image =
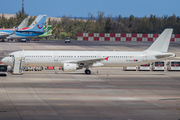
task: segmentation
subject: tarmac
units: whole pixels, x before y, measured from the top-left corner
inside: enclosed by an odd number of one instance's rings
[[[100,67],[98,68],[91,68],[92,74],[88,75],[84,74],[84,69],[68,73],[62,71],[57,68],[54,70],[32,71],[24,71],[24,75],[13,75],[9,72],[7,77],[0,76],[0,120],[180,120],[180,71],[175,71],[171,72],[167,71],[123,71],[121,67],[104,68]],[[21,50],[91,50],[98,50],[137,51],[147,49],[153,42],[99,42],[77,41],[72,41],[72,43],[64,43],[64,41],[57,41],[40,41],[27,43],[13,42],[8,42],[0,43],[0,60],[11,52]],[[177,53],[176,54],[179,59],[180,47],[180,43],[170,43],[169,52]]]

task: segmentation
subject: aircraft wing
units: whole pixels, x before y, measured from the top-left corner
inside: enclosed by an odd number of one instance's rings
[[[106,58],[101,58],[91,59],[87,59],[76,61],[77,60],[67,61],[63,61],[63,63],[74,63],[80,65],[81,67],[88,66],[103,66],[102,62],[101,64],[100,61],[104,60],[108,60],[109,57]]]

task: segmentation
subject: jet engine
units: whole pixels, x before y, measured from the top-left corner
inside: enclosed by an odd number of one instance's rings
[[[64,63],[62,69],[63,71],[68,72],[72,72],[77,70],[78,66],[77,64],[69,63]]]

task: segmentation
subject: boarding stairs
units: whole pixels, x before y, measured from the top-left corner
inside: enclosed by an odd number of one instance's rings
[[[12,74],[23,74],[22,67],[22,58],[20,57],[14,57],[13,60],[13,70]]]

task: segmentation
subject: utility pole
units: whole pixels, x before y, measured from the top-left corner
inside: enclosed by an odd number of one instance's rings
[[[24,14],[24,0],[22,0],[22,14]]]

